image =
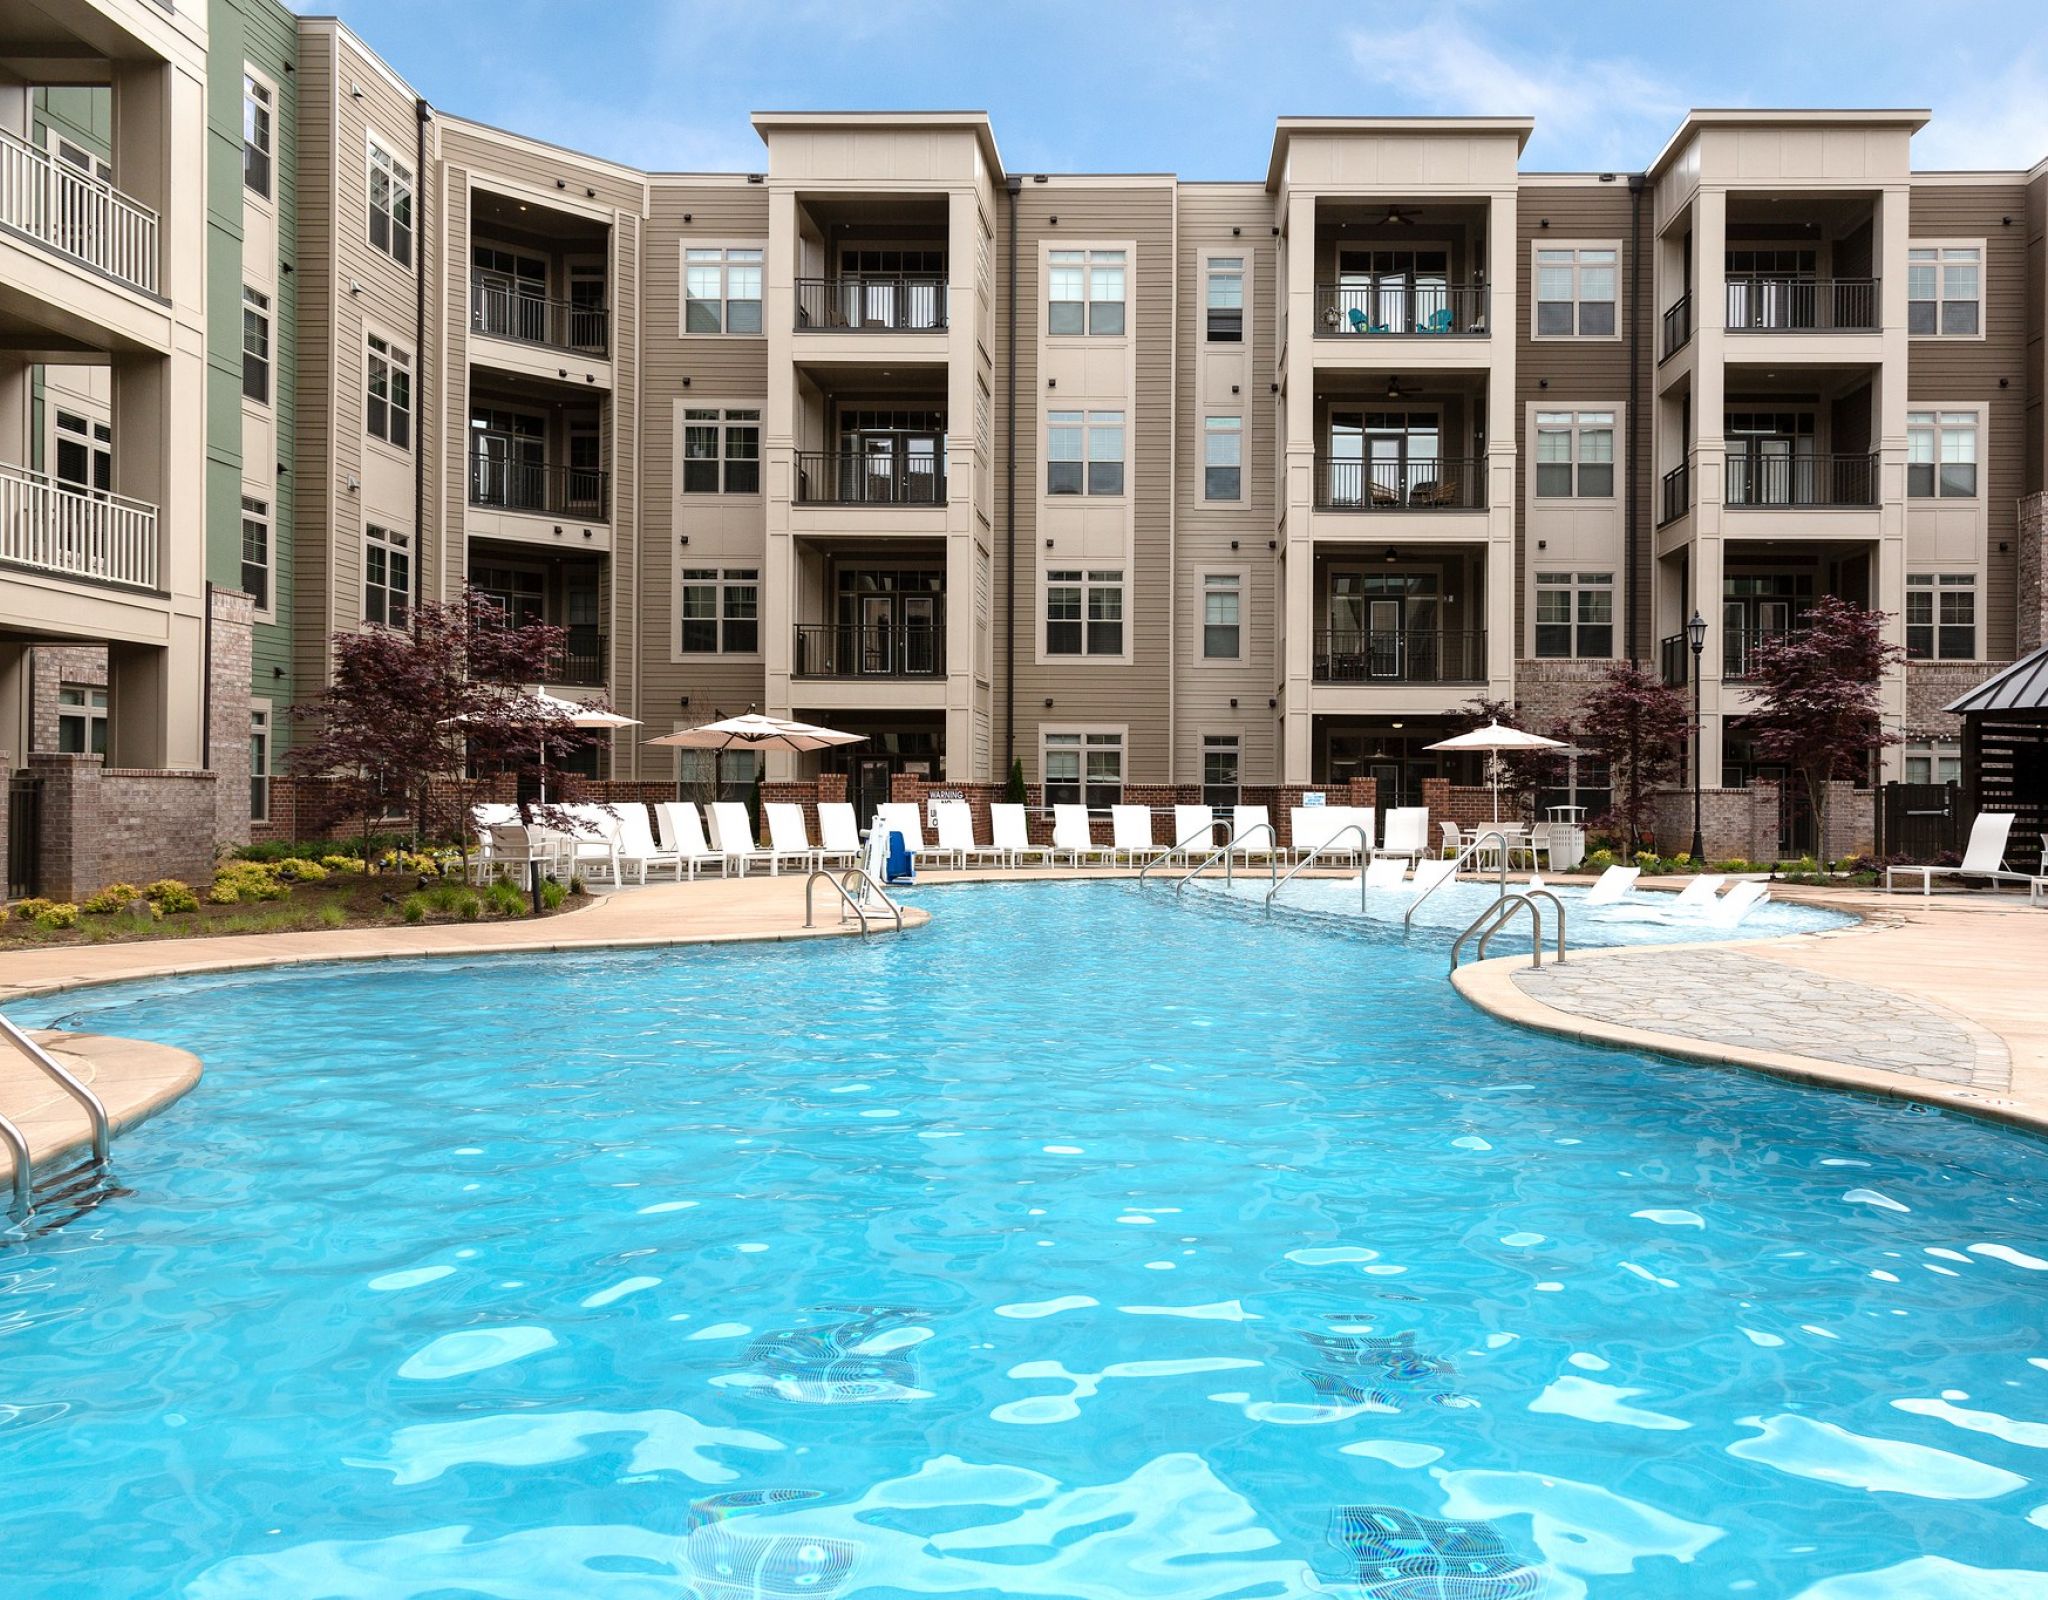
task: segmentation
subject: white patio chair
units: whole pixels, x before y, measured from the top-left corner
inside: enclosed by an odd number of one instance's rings
[[[727,857],[709,847],[700,813],[694,802],[660,802],[655,808],[663,849],[675,852],[692,881],[701,869],[715,869],[723,875],[727,866]]]
[[[756,843],[744,804],[739,802],[711,802],[706,808],[712,847],[724,858],[728,871],[744,877],[752,864],[767,863],[772,877],[779,874],[779,865],[772,851],[762,849]]]
[[[1429,815],[1425,807],[1391,808],[1386,815],[1385,838],[1377,853],[1418,863],[1429,854],[1427,839]]]
[[[1215,847],[1214,829],[1215,823],[1213,808],[1206,805],[1176,805],[1174,809],[1173,846],[1169,854],[1171,858],[1186,863],[1192,863],[1211,853]]]
[[[1153,840],[1151,807],[1143,805],[1118,804],[1111,807],[1112,836],[1111,857],[1112,863],[1120,861],[1133,866],[1143,866],[1170,852],[1170,848],[1157,845]]]
[[[2015,817],[2010,813],[1981,812],[1974,820],[1961,865],[1951,867],[1915,864],[1886,867],[1885,892],[1892,892],[1894,874],[1920,874],[1923,896],[1931,895],[1931,881],[1935,875],[1980,877],[1990,879],[1993,883],[2010,882],[2031,885],[2034,874],[2012,871],[2005,867],[2005,852]]]
[[[1228,829],[1233,840],[1232,853],[1236,860],[1247,863],[1254,858],[1265,860],[1278,854],[1277,835],[1271,823],[1268,807],[1241,805],[1233,809]]]
[[[493,875],[495,848],[494,829],[500,825],[518,822],[517,806],[499,803],[478,803],[471,808],[470,820],[475,846],[470,865],[473,880],[481,884]]]
[[[1533,824],[1525,840],[1514,841],[1511,850],[1511,859],[1517,855],[1525,855],[1529,868],[1533,873],[1548,856],[1553,825],[1547,821]]]
[[[617,805],[621,856],[629,864],[636,864],[640,881],[644,884],[650,871],[667,866],[677,883],[683,880],[683,863],[679,852],[662,848],[657,842],[646,805],[634,800]]]
[[[952,856],[955,867],[964,868],[969,858],[980,848],[974,840],[972,810],[964,800],[947,800],[934,803],[933,811],[936,825],[938,853]]]
[[[882,803],[877,808],[878,824],[886,833],[900,833],[911,856],[913,870],[936,866],[955,853],[925,843],[920,815],[921,807],[914,803]]]
[[[487,828],[493,872],[503,873],[522,888],[529,884],[532,866],[539,865],[545,873],[552,868],[554,848],[539,829],[531,829],[516,821],[498,821]]]
[[[861,863],[863,852],[855,810],[849,802],[821,802],[818,807],[821,834],[820,865],[830,867],[852,867]]]
[[[1371,853],[1376,818],[1372,807],[1292,807],[1290,817],[1294,854],[1297,860],[1307,859],[1311,852],[1320,851],[1316,858],[1318,864],[1354,863]],[[1361,829],[1360,834],[1346,831],[1355,825]]]
[[[991,816],[993,843],[988,852],[1013,868],[1024,865],[1028,859],[1047,866],[1053,861],[1054,851],[1046,846],[1035,845],[1030,842],[1026,809],[1022,804],[999,804],[991,805]]]
[[[806,872],[819,866],[820,851],[809,840],[802,807],[792,803],[765,803],[763,809],[768,823],[770,842],[769,847],[774,870],[784,863],[793,863]]]
[[[555,808],[565,820],[570,864],[574,874],[587,876],[597,872],[607,876],[614,885],[624,885],[624,866],[619,823],[608,807],[592,804],[563,804]]]
[[[1108,864],[1114,861],[1113,847],[1098,845],[1094,842],[1089,814],[1086,806],[1078,804],[1055,804],[1052,850],[1055,859],[1063,854],[1075,868],[1085,864]]]
[[[1446,820],[1439,820],[1438,825],[1440,834],[1441,854],[1444,858],[1454,859],[1462,852],[1463,842],[1461,830],[1456,823]]]

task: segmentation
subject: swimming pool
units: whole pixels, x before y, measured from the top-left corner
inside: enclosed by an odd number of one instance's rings
[[[2048,1191],[2041,1143],[1959,1117],[1566,1044],[1478,1016],[1443,983],[1446,934],[1395,935],[1105,882],[931,891],[934,924],[900,939],[278,970],[82,992],[21,1009],[25,1019],[167,1040],[203,1055],[201,1088],[116,1148],[125,1197],[0,1257],[0,1462],[6,1463],[9,1596],[233,1597],[974,1595],[1479,1597],[2041,1595],[2048,1575]]]

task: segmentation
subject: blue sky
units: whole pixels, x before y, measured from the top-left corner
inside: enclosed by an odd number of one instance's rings
[[[655,170],[756,170],[763,149],[745,120],[752,109],[985,108],[1011,171],[1172,171],[1188,179],[1263,178],[1275,115],[1525,113],[1538,119],[1525,170],[1608,170],[1646,165],[1689,105],[1924,106],[1936,120],[1915,142],[1916,168],[2026,167],[2048,155],[2048,28],[2041,3],[1993,0],[1963,6],[1805,3],[1583,4],[1561,8],[1480,0],[1386,4],[938,3],[934,0],[666,0],[315,0],[300,9],[338,12],[437,107]]]

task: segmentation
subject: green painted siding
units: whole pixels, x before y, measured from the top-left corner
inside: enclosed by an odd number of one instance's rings
[[[296,20],[277,0],[215,0],[209,20],[208,269],[209,376],[208,381],[207,572],[217,587],[241,588],[243,482],[269,484],[273,622],[258,621],[253,634],[251,694],[273,703],[272,765],[275,772],[290,738],[287,709],[295,697],[291,636],[293,565],[292,486],[288,468],[294,457],[296,317]],[[271,308],[271,390],[277,430],[275,462],[245,464],[242,419],[242,315],[244,212],[242,82],[245,61],[276,85],[273,113],[272,190],[277,210],[279,264]]]

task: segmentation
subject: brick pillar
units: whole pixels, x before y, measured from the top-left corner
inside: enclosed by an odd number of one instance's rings
[[[208,766],[219,778],[213,789],[216,809],[215,842],[237,845],[249,842],[250,763],[251,755],[250,720],[253,602],[250,596],[234,590],[216,590],[212,592],[210,745]],[[282,720],[283,706],[273,709],[273,727]]]
[[[2023,497],[2019,504],[2018,535],[2016,566],[2017,610],[2016,654],[2023,655],[2048,644],[2048,490]]]
[[[1779,840],[1781,798],[1780,785],[1773,781],[1753,781],[1746,791],[1752,800],[1749,821],[1749,846],[1744,852],[1746,858],[1755,861],[1776,861],[1780,855]],[[1709,850],[1710,860],[1715,853]]]
[[[14,770],[10,751],[0,749],[0,870],[4,870],[11,857],[9,847],[9,806],[11,798],[11,778]],[[0,878],[0,905],[7,900],[9,886],[5,878]]]
[[[1451,804],[1451,785],[1449,780],[1440,778],[1425,778],[1422,785],[1424,806],[1429,814],[1429,821],[1432,831],[1437,820],[1453,820]]]
[[[843,773],[820,773],[817,778],[817,800],[822,803],[842,803],[846,801],[848,784],[847,775]]]
[[[103,888],[100,849],[104,834],[100,792],[102,758],[97,755],[36,752],[29,755],[29,768],[40,780],[39,844],[36,877],[43,895],[57,901],[74,900]]]

